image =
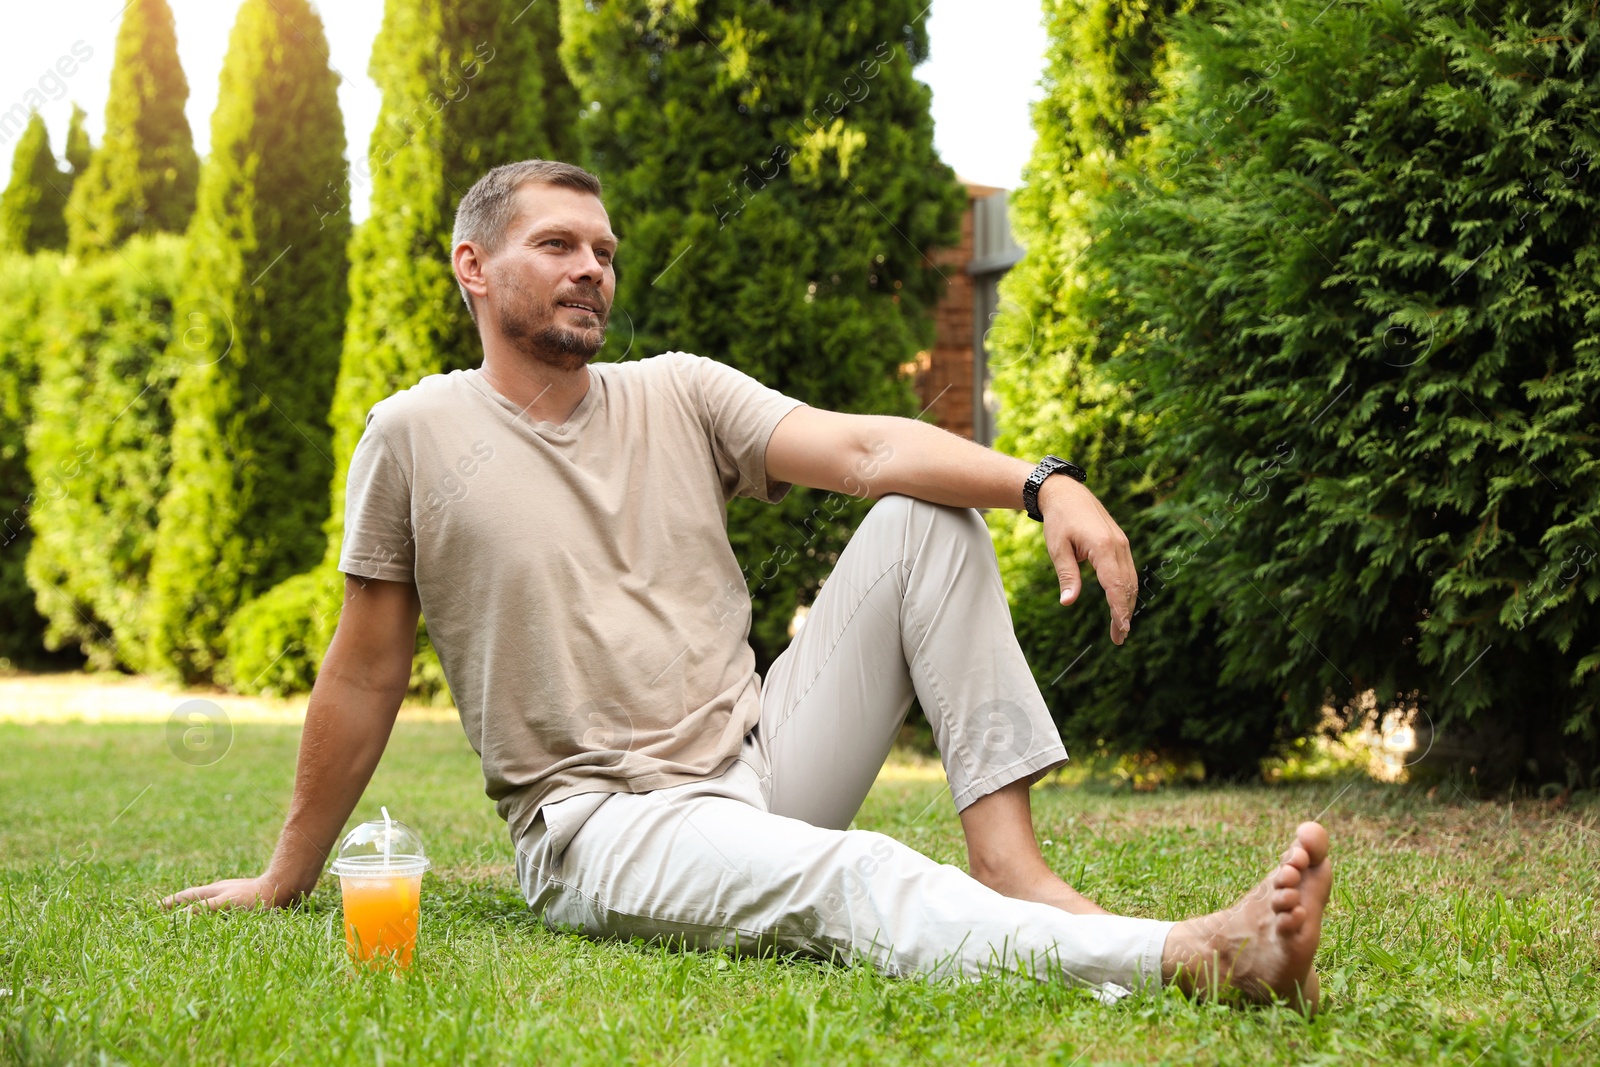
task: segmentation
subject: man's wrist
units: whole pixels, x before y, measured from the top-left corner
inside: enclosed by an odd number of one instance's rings
[[[1041,516],[1047,516],[1058,507],[1063,506],[1066,500],[1075,494],[1075,488],[1083,488],[1075,479],[1061,475],[1048,477],[1039,489],[1038,502]]]
[[[1041,496],[1046,486],[1057,480],[1054,475],[1061,474],[1072,480],[1082,483],[1086,480],[1086,472],[1079,466],[1058,456],[1048,454],[1030,473],[1024,484],[1022,495],[1024,511],[1033,519],[1043,522]]]
[[[270,868],[259,877],[260,889],[268,905],[275,907],[285,907],[311,895],[315,890],[321,873],[320,869],[308,882],[302,877],[279,876]]]
[[[260,881],[270,886],[272,893],[280,901],[289,902],[314,893],[326,865],[327,851],[319,852],[299,830],[286,824],[282,841],[260,876]]]

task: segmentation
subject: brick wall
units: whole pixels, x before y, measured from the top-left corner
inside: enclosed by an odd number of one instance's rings
[[[929,257],[947,278],[946,294],[935,309],[936,336],[933,349],[917,353],[916,359],[902,366],[902,372],[911,376],[925,413],[922,418],[969,439],[973,438],[973,339],[973,281],[966,271],[973,249],[973,202],[1001,190],[992,187],[965,182],[968,196],[967,209],[962,218],[961,242],[957,247],[937,250]]]

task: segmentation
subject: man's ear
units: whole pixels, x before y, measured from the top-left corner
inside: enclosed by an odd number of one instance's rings
[[[484,267],[485,258],[477,245],[469,241],[463,241],[453,249],[453,268],[458,282],[472,294],[475,305],[480,304],[486,298],[487,284]]]

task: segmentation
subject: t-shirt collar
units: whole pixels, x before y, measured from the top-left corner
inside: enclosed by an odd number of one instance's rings
[[[565,422],[558,424],[545,420],[535,420],[527,416],[520,407],[495,389],[482,374],[481,367],[466,369],[465,376],[474,387],[494,401],[510,416],[520,423],[540,433],[569,438],[582,427],[598,404],[599,376],[595,366],[592,362],[589,366],[589,387]]]

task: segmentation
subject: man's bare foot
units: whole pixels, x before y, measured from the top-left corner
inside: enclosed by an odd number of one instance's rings
[[[1187,992],[1212,997],[1231,990],[1260,1003],[1279,997],[1311,1014],[1318,1008],[1319,984],[1312,962],[1320,940],[1322,916],[1331,890],[1332,873],[1327,832],[1316,822],[1305,822],[1296,829],[1296,841],[1283,856],[1283,862],[1257,886],[1230,908],[1174,925],[1163,950],[1163,980],[1176,983]]]

